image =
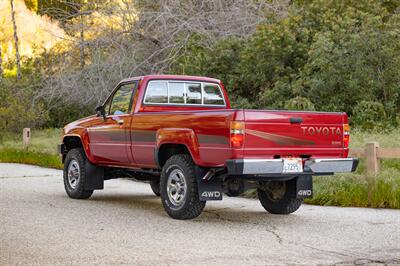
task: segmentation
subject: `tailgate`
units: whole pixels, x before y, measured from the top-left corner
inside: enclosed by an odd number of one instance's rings
[[[247,158],[276,158],[290,156],[302,157],[306,158],[311,157],[344,157],[343,138],[343,124],[347,122],[347,117],[345,113],[309,112],[245,110],[244,115],[245,126],[244,155]]]

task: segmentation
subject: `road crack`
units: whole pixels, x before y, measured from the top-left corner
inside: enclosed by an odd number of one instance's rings
[[[54,175],[41,175],[31,176],[25,175],[23,176],[12,176],[6,177],[0,176],[0,179],[14,179],[29,178],[37,178],[50,177],[54,177]]]
[[[336,266],[352,264],[357,265],[377,264],[388,265],[396,265],[400,264],[400,259],[382,259],[384,260],[377,259],[361,258],[357,258],[357,259],[350,261],[348,261],[338,262],[334,264]]]
[[[322,248],[318,248],[302,243],[301,245],[308,248],[319,251],[329,254],[342,256],[345,257],[354,257],[358,254],[351,253],[347,254],[335,251],[323,249]],[[298,245],[298,243],[293,242],[293,244]]]
[[[205,210],[204,211],[205,213],[209,213],[213,215],[218,219],[225,222],[236,223],[243,223],[252,224],[252,225],[265,227],[265,230],[273,235],[277,240],[279,244],[282,244],[283,242],[283,238],[276,232],[277,228],[275,226],[271,226],[255,222],[245,221],[240,221],[227,218],[222,216],[219,212],[221,210],[223,210],[232,209],[227,207],[228,208],[223,208],[215,211]]]

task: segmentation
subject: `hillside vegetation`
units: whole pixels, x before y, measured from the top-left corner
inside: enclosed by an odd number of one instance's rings
[[[121,1],[117,0],[103,1],[56,1],[14,0],[16,12],[15,18],[21,53],[21,79],[16,82],[16,59],[13,55],[14,35],[10,14],[10,5],[3,1],[0,7],[2,18],[0,26],[3,33],[1,38],[2,78],[0,85],[0,131],[18,131],[23,127],[59,127],[67,122],[92,112],[93,108],[104,99],[120,79],[132,76],[156,73],[203,75],[220,79],[225,83],[234,107],[247,108],[267,108],[333,111],[345,111],[350,115],[353,127],[365,130],[390,130],[399,126],[400,98],[400,2],[395,0],[326,1],[322,0],[302,1],[233,0],[181,1],[176,0],[160,1]],[[31,47],[33,53],[25,53],[25,47]]]

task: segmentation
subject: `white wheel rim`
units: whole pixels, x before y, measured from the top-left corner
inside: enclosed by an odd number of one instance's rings
[[[180,206],[184,203],[186,196],[187,191],[187,187],[186,180],[183,173],[180,169],[175,169],[169,174],[167,182],[167,194],[170,201],[174,206]]]
[[[78,162],[75,160],[71,160],[68,167],[67,176],[69,186],[73,189],[74,189],[77,187],[80,177],[80,168]]]

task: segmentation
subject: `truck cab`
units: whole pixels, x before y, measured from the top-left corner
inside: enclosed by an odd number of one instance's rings
[[[166,75],[151,75],[122,80],[112,91],[108,98],[96,110],[96,114],[73,122],[64,127],[60,151],[64,165],[64,183],[67,194],[73,198],[89,198],[95,189],[102,189],[104,181],[112,178],[129,177],[149,182],[155,194],[161,197],[164,208],[173,219],[190,219],[199,216],[208,200],[221,200],[224,193],[229,196],[238,196],[248,189],[256,189],[262,206],[271,213],[291,213],[299,208],[303,198],[312,196],[312,176],[355,171],[358,162],[357,158],[348,158],[349,132],[348,121],[346,113],[302,112],[279,110],[232,110],[224,85],[217,79],[202,77]]]

